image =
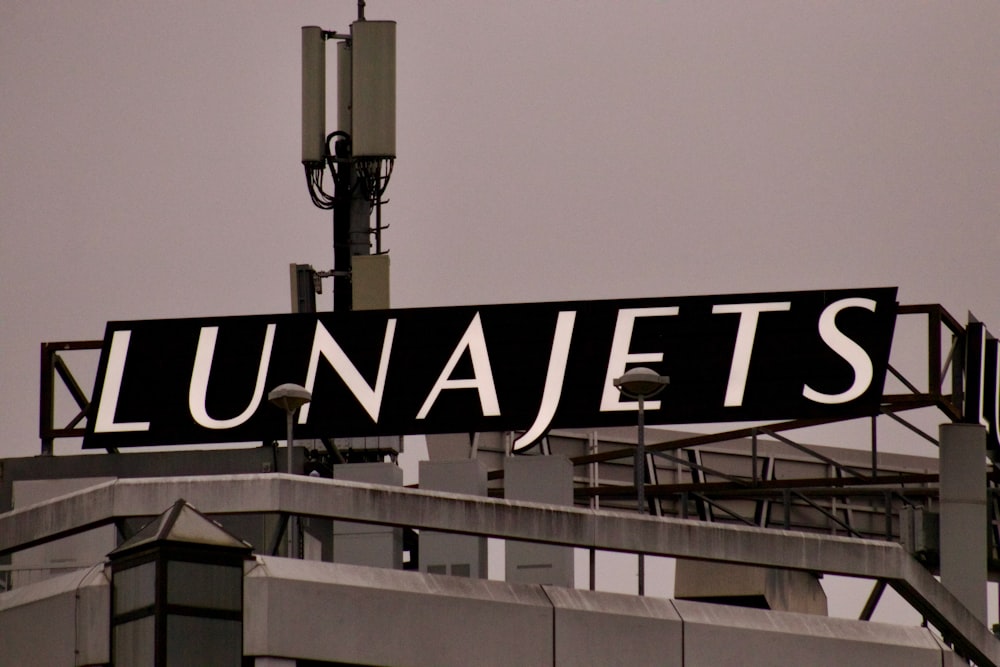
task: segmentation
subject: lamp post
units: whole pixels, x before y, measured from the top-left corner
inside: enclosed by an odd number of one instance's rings
[[[613,380],[614,385],[623,396],[638,400],[638,422],[637,445],[635,456],[635,484],[637,491],[637,500],[638,510],[641,514],[646,512],[646,507],[643,490],[645,479],[644,407],[644,400],[660,393],[669,383],[669,377],[663,376],[648,368],[638,367],[625,372],[622,376]]]
[[[660,393],[669,383],[669,377],[660,375],[651,369],[644,367],[637,367],[626,371],[621,377],[613,379],[613,384],[623,396],[637,400],[638,406],[637,443],[634,462],[634,482],[636,489],[637,507],[640,514],[646,513],[646,504],[644,494],[645,473],[646,469],[644,431],[644,400]],[[638,556],[638,595],[644,595],[644,558],[641,552]]]
[[[274,405],[286,411],[286,472],[292,475],[293,459],[293,420],[295,412],[303,405],[311,401],[311,393],[302,386],[291,383],[285,383],[274,388],[268,394],[268,400]],[[296,542],[296,532],[294,522],[294,517],[289,517],[287,529],[288,533],[288,557],[296,557],[297,553]]]

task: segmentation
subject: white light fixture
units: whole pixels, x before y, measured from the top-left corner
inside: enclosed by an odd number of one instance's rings
[[[311,393],[302,386],[291,383],[286,383],[276,387],[269,392],[268,396],[268,400],[273,404],[289,413],[293,413],[301,406],[311,401]]]
[[[669,377],[660,375],[651,369],[644,367],[636,367],[627,371],[620,377],[613,380],[614,386],[626,397],[641,400],[657,395],[669,384]]]
[[[643,488],[645,480],[644,412],[644,400],[660,393],[669,383],[669,377],[660,375],[651,369],[644,367],[636,367],[627,371],[620,377],[613,380],[614,385],[624,396],[638,400],[638,424],[637,445],[635,457],[634,472],[638,509],[640,513],[645,513],[645,506]]]
[[[634,481],[636,492],[638,510],[641,515],[647,511],[644,495],[645,472],[646,468],[644,434],[644,400],[660,393],[669,383],[669,377],[660,375],[651,369],[644,367],[636,367],[627,371],[620,377],[613,380],[614,385],[623,396],[638,400],[638,420],[637,443],[634,462]],[[644,595],[644,558],[641,552],[638,556],[638,595]]]
[[[293,420],[295,412],[303,405],[311,401],[311,393],[302,386],[291,383],[285,383],[274,388],[268,394],[268,401],[286,412],[286,434],[287,444],[286,473],[293,474]],[[288,534],[288,557],[296,557],[297,553],[296,527],[294,517],[289,517],[286,530]]]

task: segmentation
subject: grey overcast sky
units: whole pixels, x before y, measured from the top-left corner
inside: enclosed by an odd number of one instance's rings
[[[563,0],[497,2],[368,0],[367,17],[398,21],[398,161],[387,195],[385,244],[391,251],[394,307],[899,285],[902,303],[941,303],[962,320],[969,309],[1000,334],[1000,304],[995,287],[1000,251],[1000,3],[990,0],[956,2]],[[43,341],[100,339],[107,320],[287,312],[289,262],[332,268],[330,216],[309,203],[300,162],[300,25],[345,31],[356,16],[355,0],[283,2],[236,0],[154,2],[7,0],[0,4],[0,423],[3,427],[2,458],[38,453],[38,346]]]

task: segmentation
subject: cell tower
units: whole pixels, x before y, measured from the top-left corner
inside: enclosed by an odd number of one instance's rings
[[[306,288],[321,292],[319,278],[334,277],[334,311],[388,307],[388,257],[382,246],[381,209],[396,157],[395,50],[396,23],[392,21],[369,21],[364,18],[364,1],[358,2],[358,20],[352,23],[348,34],[328,31],[316,26],[302,27],[302,161],[312,202],[319,208],[333,211],[334,269],[328,272],[305,271],[314,279],[309,281],[293,267],[293,302],[301,307],[302,282],[308,283]],[[326,42],[337,41],[337,128],[328,133],[326,115]],[[324,186],[326,171],[331,173],[333,184],[332,194]]]

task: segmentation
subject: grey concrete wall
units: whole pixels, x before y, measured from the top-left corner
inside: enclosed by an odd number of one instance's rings
[[[503,665],[709,667],[795,665],[799,667],[842,667],[846,665],[889,667],[935,667],[956,664],[928,629],[798,614],[545,586],[522,585],[330,564],[259,557],[249,568],[245,591],[245,646],[246,654],[412,667],[448,667],[452,665]]]
[[[492,666],[566,666],[695,667],[795,665],[799,667],[879,666],[883,667],[951,667],[964,664],[926,629],[922,628],[546,586],[522,585],[347,565],[259,556],[246,564],[244,651],[260,667],[287,667],[295,659],[408,667]],[[0,667],[35,665],[97,665],[108,663],[110,586],[102,568],[57,577],[0,595]]]
[[[102,561],[107,554],[117,546],[115,526],[104,526],[79,535],[69,537],[15,553],[11,560],[13,569],[12,586],[16,588],[76,569],[87,567]],[[13,503],[15,508],[24,507],[106,482],[115,479],[110,477],[94,477],[90,478],[71,478],[52,480],[18,480],[13,482]]]
[[[894,625],[682,601],[676,600],[674,605],[684,623],[684,667],[718,667],[724,665],[738,665],[742,667],[771,667],[777,665],[793,665],[804,667],[876,666],[881,667],[939,667],[942,663],[942,649],[926,629]]]
[[[0,667],[25,667],[31,665],[101,665],[109,663],[110,585],[103,568],[98,567],[53,577],[0,595]]]
[[[543,587],[552,603],[555,629],[554,664],[579,667],[606,667],[610,665],[682,667],[684,654],[683,627],[680,617],[668,599],[597,592],[554,587]]]
[[[0,515],[0,554],[77,530],[106,524],[115,517],[145,516],[161,510],[181,496],[205,512],[279,512],[498,537],[687,558],[708,559],[884,579],[962,651],[982,665],[1000,666],[1000,641],[897,544],[876,541],[828,537],[788,531],[774,531],[571,508],[546,504],[489,499],[281,474],[132,480],[119,480],[42,504]]]
[[[420,572],[484,578],[488,577],[488,555],[486,538],[451,534],[425,530],[420,532],[419,545]],[[450,461],[421,461],[419,465],[420,485],[422,489],[480,496],[487,496],[487,471],[484,464],[476,458]]]
[[[4,473],[0,477],[0,511],[25,507],[26,502],[36,502],[25,498],[24,491],[36,483],[43,489],[52,482],[57,489],[62,480],[89,479],[93,484],[102,479],[153,478],[177,475],[208,475],[246,473],[268,473],[284,469],[286,459],[284,451],[279,455],[270,446],[235,449],[198,449],[164,452],[130,452],[126,455],[95,455],[91,454],[3,459],[0,463]],[[247,540],[263,552],[278,522],[275,516],[213,516],[229,530]],[[93,549],[79,549],[69,537],[69,548],[60,541],[49,550],[35,552],[47,561],[64,558],[70,555],[85,560],[84,553],[94,553]],[[98,550],[100,559],[118,544],[115,529],[97,528],[81,540],[102,544]],[[295,447],[293,468],[301,473],[305,456],[303,447]],[[28,583],[40,578],[26,572],[22,578],[14,577],[14,585]],[[125,521],[132,530],[137,530],[144,523],[144,519]],[[167,501],[162,507],[150,510],[149,518],[158,514],[173,502]],[[0,565],[13,564],[8,556],[0,556]],[[27,563],[33,567],[37,561],[36,555]],[[110,548],[103,548],[110,541]]]
[[[723,602],[741,600],[743,605],[780,611],[824,615],[828,612],[827,598],[818,578],[810,572],[717,563],[686,559],[676,559],[674,596],[678,599],[711,602]]]
[[[504,464],[505,498],[567,506],[573,506],[573,494],[572,465],[568,458],[561,456],[517,456],[505,458]],[[566,587],[574,586],[574,561],[572,549],[535,543],[513,541],[507,540],[505,557],[506,581],[529,584],[551,584]]]
[[[395,569],[402,569],[402,530],[398,528],[353,522],[341,521],[334,521],[332,555],[335,562],[345,563]],[[383,462],[367,463],[343,464],[333,466],[333,479],[356,482],[361,482],[393,486],[403,486],[403,471],[393,463]]]
[[[540,588],[516,586],[498,582],[333,564],[265,557],[246,577],[244,642],[247,655],[278,656],[361,664],[449,667],[488,666],[539,666],[552,664],[552,615],[550,603]]]
[[[949,423],[939,426],[940,452],[940,570],[942,584],[972,612],[983,624],[987,622],[987,546],[988,524],[986,470],[986,429],[978,424]]]

